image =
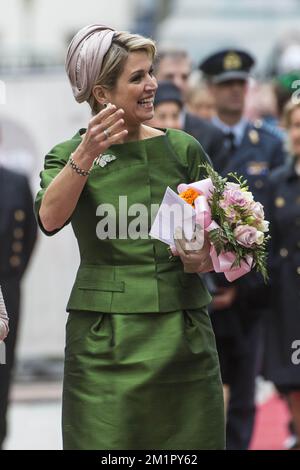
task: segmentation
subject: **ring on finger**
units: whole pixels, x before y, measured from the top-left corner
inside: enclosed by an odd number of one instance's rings
[[[110,136],[111,135],[109,129],[104,129],[103,132],[105,136],[106,141]]]

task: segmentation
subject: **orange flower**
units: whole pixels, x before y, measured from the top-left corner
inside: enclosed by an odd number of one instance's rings
[[[194,207],[194,202],[196,198],[200,195],[199,192],[192,188],[190,188],[186,190],[179,194],[180,197],[186,201],[186,202]]]

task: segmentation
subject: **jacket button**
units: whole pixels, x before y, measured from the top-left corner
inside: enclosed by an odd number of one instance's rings
[[[21,253],[23,249],[23,244],[20,242],[14,242],[12,245],[12,251],[15,253]]]
[[[13,256],[9,259],[9,262],[12,267],[16,267],[20,266],[21,262],[21,258],[18,256],[15,255]]]
[[[282,197],[277,197],[274,202],[276,207],[279,208],[280,208],[284,207],[286,203],[284,198]]]
[[[25,220],[26,216],[25,212],[22,210],[16,210],[14,213],[14,217],[16,221],[21,222],[23,222]]]
[[[21,228],[17,228],[13,231],[13,235],[15,239],[22,239],[24,236],[24,230]]]
[[[279,254],[280,252],[280,256],[284,258],[288,256],[288,250],[285,248],[281,248]]]
[[[259,179],[257,180],[256,180],[254,184],[257,189],[259,189],[263,187],[264,186],[264,182],[260,179]]]

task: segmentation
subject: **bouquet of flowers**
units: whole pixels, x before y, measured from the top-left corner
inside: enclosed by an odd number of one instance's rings
[[[228,281],[233,281],[254,269],[261,273],[266,283],[268,278],[266,266],[266,248],[267,242],[270,237],[267,233],[269,229],[269,222],[265,220],[263,207],[260,203],[255,201],[252,194],[249,190],[246,180],[234,173],[230,173],[227,177],[222,177],[208,164],[201,165],[206,170],[207,178],[203,180],[188,184],[180,184],[177,189],[181,199],[192,207],[195,212],[196,222],[208,235],[211,246],[210,254],[215,272],[223,272]],[[177,252],[172,243],[170,248],[174,256]]]

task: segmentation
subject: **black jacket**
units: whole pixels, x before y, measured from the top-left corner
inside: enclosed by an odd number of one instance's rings
[[[221,154],[224,150],[223,141],[224,143],[224,136],[222,132],[215,126],[209,122],[194,115],[190,113],[186,113],[185,117],[184,128],[183,130],[197,139],[205,151],[211,159],[213,161],[221,158]]]
[[[36,240],[37,228],[33,210],[33,201],[27,178],[25,176],[7,169],[0,167],[0,281],[6,281],[12,278],[16,278],[20,279],[26,268]]]
[[[271,292],[272,307],[266,318],[265,331],[265,376],[279,386],[300,386],[300,366],[293,364],[292,359],[294,341],[300,341],[300,177],[296,174],[293,162],[289,162],[271,174],[270,183],[270,193],[269,216],[272,238],[270,256]]]

